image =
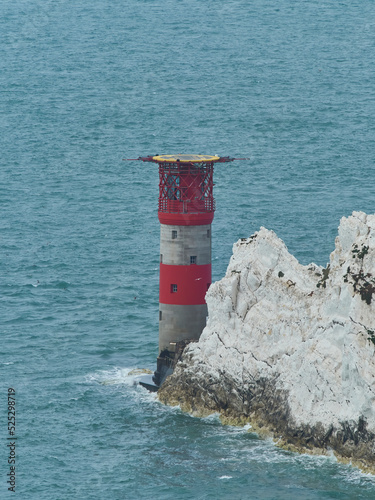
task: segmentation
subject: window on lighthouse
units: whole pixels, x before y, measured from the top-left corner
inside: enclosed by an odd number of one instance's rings
[[[176,239],[177,237],[177,230],[172,230],[172,239]]]
[[[190,264],[196,264],[197,262],[197,256],[190,256]]]
[[[177,291],[177,284],[171,284],[171,293],[176,293]]]

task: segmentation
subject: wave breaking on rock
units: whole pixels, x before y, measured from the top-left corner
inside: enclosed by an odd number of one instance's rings
[[[198,342],[188,345],[174,371],[159,390],[158,397],[165,404],[180,405],[182,409],[201,416],[219,411],[225,423],[249,423],[261,434],[272,435],[278,444],[290,450],[314,453],[329,453],[331,449],[341,461],[349,461],[367,471],[375,472],[375,216],[353,211],[352,217],[342,218],[330,261],[325,269],[314,264],[303,266],[289,253],[285,244],[273,232],[263,228],[253,235],[236,243],[225,277],[211,286],[206,297],[209,312],[207,324]]]

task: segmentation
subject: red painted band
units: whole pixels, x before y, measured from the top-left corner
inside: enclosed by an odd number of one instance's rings
[[[211,264],[201,265],[174,265],[160,264],[160,275],[159,302],[164,304],[181,305],[194,305],[205,304],[205,295],[211,282]]]
[[[188,213],[176,213],[158,212],[158,216],[160,223],[168,225],[179,225],[183,226],[208,225],[212,223],[214,216],[214,212],[198,213],[194,214]]]

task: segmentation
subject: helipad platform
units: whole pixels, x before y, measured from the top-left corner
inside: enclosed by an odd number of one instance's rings
[[[205,155],[183,154],[175,154],[173,155],[160,155],[152,157],[153,161],[160,162],[173,162],[173,163],[178,161],[182,163],[200,163],[207,162],[216,161],[221,158],[217,156]]]

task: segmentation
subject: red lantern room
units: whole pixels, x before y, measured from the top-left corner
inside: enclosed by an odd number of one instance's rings
[[[218,161],[220,157],[196,155],[181,155],[177,156],[165,156],[153,157],[159,164],[159,199],[158,214],[161,224],[194,225],[200,225],[211,224],[215,208],[215,202],[213,196],[213,181],[214,161]]]

